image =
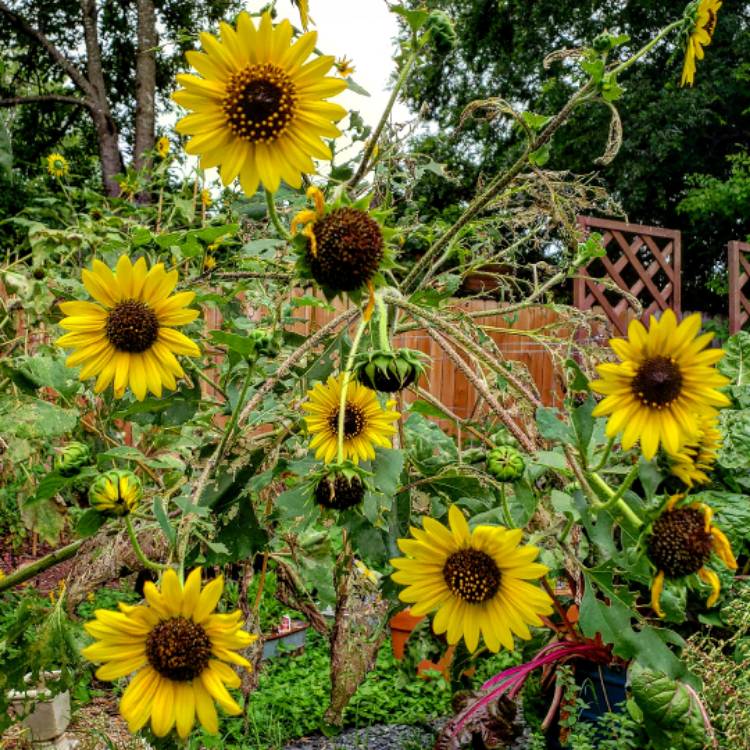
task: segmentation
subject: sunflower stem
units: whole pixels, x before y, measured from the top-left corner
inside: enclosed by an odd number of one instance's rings
[[[247,372],[237,401],[231,415],[230,421],[222,437],[217,453],[217,464],[223,457],[229,442],[236,428],[241,408],[244,403],[254,370],[252,361],[247,361]]]
[[[341,464],[344,460],[344,439],[346,408],[346,400],[350,379],[355,357],[365,329],[369,322],[363,318],[358,325],[346,363],[342,378],[338,418],[338,440],[337,461]]]
[[[291,235],[287,229],[283,225],[278,214],[274,199],[274,194],[267,190],[265,192],[268,215],[278,234],[284,239],[288,241],[292,239]]]
[[[169,566],[159,563],[157,563],[148,559],[142,549],[138,540],[130,515],[125,516],[126,527],[130,541],[136,556],[140,563],[146,568],[156,571],[161,571],[167,569]]]
[[[596,465],[596,466],[591,469],[592,472],[597,472],[601,470],[605,465],[609,457],[610,453],[615,441],[615,437],[613,437],[608,440],[604,453]],[[582,459],[586,458],[582,455]]]
[[[587,477],[597,494],[606,498],[604,502],[592,504],[596,512],[615,509],[619,511],[637,528],[643,525],[643,521],[627,504],[622,497],[631,486],[637,477],[639,469],[637,462],[633,466],[616,492],[612,490],[606,482],[595,472],[588,473]]]
[[[632,56],[610,71],[610,75],[614,77],[618,75],[644,56],[650,52],[653,47],[673,30],[681,26],[686,22],[683,17],[667,26],[663,29],[652,39]]]
[[[499,491],[503,515],[506,524],[509,528],[513,528],[514,526],[513,520],[510,511],[509,507],[504,483],[501,482]]]
[[[391,347],[388,334],[388,317],[387,308],[381,296],[377,295],[375,299],[379,317],[378,321],[379,343],[381,350],[388,352],[391,352]]]

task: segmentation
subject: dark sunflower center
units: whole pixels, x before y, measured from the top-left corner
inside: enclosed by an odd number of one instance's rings
[[[679,367],[672,359],[662,356],[656,356],[646,359],[640,366],[632,382],[632,390],[634,394],[644,405],[659,408],[667,406],[673,402],[681,393],[683,381],[682,374]]]
[[[279,138],[285,131],[294,117],[297,99],[295,87],[291,79],[282,69],[271,63],[260,65],[249,65],[232,75],[227,84],[222,106],[230,128],[235,135],[253,143],[260,142],[270,143]]]
[[[345,408],[344,423],[344,437],[348,440],[359,436],[364,430],[366,425],[366,421],[364,413],[360,407],[347,403]],[[338,434],[338,423],[340,410],[336,408],[336,411],[329,416],[328,421],[331,432]]]
[[[450,555],[447,559],[443,568],[443,577],[448,587],[453,594],[468,603],[477,604],[490,600],[498,592],[501,581],[501,573],[496,563],[491,556],[479,550],[469,548],[460,550]]]
[[[364,496],[364,486],[358,477],[352,477],[351,481],[341,474],[334,477],[325,477],[317,485],[315,491],[315,499],[322,506],[330,509],[343,510],[356,506],[361,502]]]
[[[663,570],[666,576],[672,578],[679,578],[697,572],[710,558],[712,546],[712,535],[705,530],[705,518],[703,512],[696,508],[685,507],[663,513],[653,525],[652,533],[648,541],[648,557],[659,570]]]
[[[713,10],[709,8],[707,12],[708,12],[708,20],[705,28],[709,36],[712,37],[714,33],[716,27],[717,21],[717,14]]]
[[[173,681],[189,681],[200,675],[208,665],[211,652],[211,642],[209,637],[201,626],[183,617],[175,617],[159,623],[149,634],[146,645],[146,655],[151,666],[161,675]]]
[[[159,326],[158,319],[154,311],[145,303],[133,300],[126,300],[118,303],[109,312],[106,322],[106,337],[116,349],[123,352],[138,353],[148,350],[157,341]]]
[[[364,211],[350,207],[343,207],[334,210],[314,223],[313,230],[316,239],[317,255],[308,254],[311,272],[315,280],[322,285],[341,291],[353,291],[363,286],[376,272],[383,256],[383,238],[380,225]]]

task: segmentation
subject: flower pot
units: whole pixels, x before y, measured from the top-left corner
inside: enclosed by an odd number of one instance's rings
[[[263,649],[262,660],[274,658],[290,653],[299,653],[303,651],[306,641],[306,634],[309,627],[309,623],[302,621],[292,621],[289,629],[281,632],[274,632],[263,635]],[[279,647],[283,644],[281,651]]]
[[[507,264],[486,264],[465,275],[462,281],[460,289],[458,293],[459,296],[480,296],[490,298],[495,297],[498,290],[501,286],[501,282],[497,278],[498,275],[508,275],[513,273],[512,267]]]
[[[624,706],[627,699],[626,688],[627,671],[625,667],[612,666],[589,661],[576,661],[574,666],[575,674],[575,681],[580,690],[579,697],[589,705],[581,712],[577,720],[589,723],[595,723],[607,712],[620,712],[624,710]],[[560,729],[557,716],[547,732],[547,747],[551,750],[562,750],[563,746],[559,738]]]
[[[9,690],[8,698],[15,715],[22,718],[22,723],[29,728],[34,746],[62,746],[57,741],[65,732],[70,722],[71,716],[70,695],[67,690],[53,696],[51,691],[46,688],[46,681],[54,681],[60,678],[61,673],[57,671],[42,674],[36,687],[21,691]],[[23,680],[30,685],[32,676],[28,673]]]
[[[407,640],[411,633],[415,628],[424,618],[424,616],[418,617],[412,616],[408,608],[393,616],[389,621],[391,632],[392,648],[394,656],[397,660],[403,659],[405,646]]]
[[[449,646],[444,655],[440,658],[438,662],[434,662],[430,660],[422,660],[417,667],[417,674],[422,679],[430,679],[430,675],[426,673],[430,670],[439,671],[447,682],[450,682],[451,675],[450,670],[455,650],[455,646]]]

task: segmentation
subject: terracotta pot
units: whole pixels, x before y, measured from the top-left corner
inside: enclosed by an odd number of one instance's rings
[[[420,678],[425,679],[430,679],[430,675],[426,673],[429,670],[435,670],[440,672],[445,680],[449,683],[451,677],[450,670],[455,650],[455,646],[449,646],[445,653],[437,663],[427,660],[422,660],[417,667],[417,673]]]
[[[391,632],[392,648],[394,656],[397,660],[403,659],[405,646],[407,640],[411,633],[424,618],[424,616],[418,617],[411,615],[409,607],[393,616],[389,621]]]

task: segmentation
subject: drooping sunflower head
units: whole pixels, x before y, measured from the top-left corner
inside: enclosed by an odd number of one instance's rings
[[[667,453],[667,460],[671,473],[679,478],[687,487],[691,487],[695,484],[704,484],[710,481],[709,474],[712,470],[722,443],[722,435],[718,427],[718,419],[713,415],[701,415],[698,422],[698,432],[695,438],[684,445],[682,449],[676,454]]]
[[[541,578],[549,571],[544,565],[534,562],[539,550],[531,546],[519,546],[522,536],[522,530],[481,525],[471,530],[462,512],[455,505],[449,508],[449,528],[429,517],[423,518],[423,529],[411,527],[412,539],[398,539],[398,545],[405,556],[390,561],[397,570],[392,575],[394,582],[407,586],[400,594],[401,601],[410,603],[412,615],[419,616],[437,610],[433,624],[435,634],[447,632],[448,643],[455,644],[463,637],[470,652],[478,647],[480,634],[489,649],[496,652],[502,646],[510,650],[514,648],[513,635],[526,639],[532,637],[527,625],[542,626],[540,615],[551,614],[552,602],[547,594],[529,581]]]
[[[392,409],[392,401],[385,408],[381,407],[376,392],[354,381],[348,383],[343,421],[344,439],[344,458],[355,462],[375,459],[375,446],[390,447],[392,435],[396,433],[395,423],[401,415]],[[344,374],[336,376],[330,376],[325,384],[317,383],[308,393],[308,400],[301,406],[308,414],[304,417],[308,430],[313,437],[310,446],[317,458],[329,463],[337,457],[340,404],[340,399]]]
[[[120,612],[97,609],[94,620],[85,624],[85,630],[98,641],[82,650],[83,656],[91,661],[104,663],[96,672],[97,679],[111,681],[135,673],[120,702],[120,711],[131,732],[137,732],[150,720],[153,733],[158,737],[165,737],[174,727],[181,738],[187,738],[197,720],[209,733],[218,733],[218,718],[214,703],[218,704],[227,714],[236,715],[243,711],[226,689],[240,687],[241,680],[228,664],[250,668],[250,662],[237,652],[248,647],[257,637],[242,630],[242,614],[240,610],[227,614],[213,613],[223,592],[223,578],[219,576],[202,588],[200,568],[191,571],[183,586],[174,570],[164,572],[160,590],[151,582],[145,583],[144,590],[147,605],[132,606],[120,604]]]
[[[664,510],[653,523],[647,541],[647,556],[658,572],[652,584],[652,607],[659,617],[665,617],[659,602],[665,579],[677,579],[696,574],[713,589],[706,604],[710,607],[717,602],[720,591],[720,583],[717,574],[707,566],[713,551],[729,569],[735,570],[737,566],[729,541],[720,529],[712,524],[713,512],[709,506],[695,502],[683,504],[684,495],[679,494],[671,497]]]
[[[427,356],[420,351],[404,348],[393,350],[372,349],[358,354],[354,367],[355,376],[359,382],[374,390],[386,393],[393,393],[403,390],[415,382],[426,373]]]
[[[57,178],[61,178],[65,176],[69,173],[69,164],[65,157],[58,153],[54,152],[47,156],[47,170],[49,175]]]
[[[170,140],[165,136],[161,136],[157,141],[156,146],[156,150],[160,158],[164,159],[168,156],[170,149]]]
[[[82,467],[89,463],[91,455],[88,445],[77,441],[73,441],[58,450],[54,460],[54,468],[61,476],[68,477],[73,476],[79,473]]]
[[[142,487],[140,479],[132,471],[115,469],[100,475],[93,481],[89,488],[89,501],[92,507],[104,514],[121,517],[129,514],[136,509],[142,496]]]
[[[173,327],[191,323],[200,313],[187,307],[196,295],[189,291],[171,295],[178,281],[177,270],[165,271],[163,263],[159,263],[148,269],[145,259],[141,257],[133,264],[128,256],[120,256],[114,273],[103,262],[94,259],[91,270],[84,269],[82,273],[83,284],[95,301],[75,301],[60,303],[60,309],[67,316],[60,321],[60,326],[69,332],[56,341],[59,346],[75,349],[65,362],[70,368],[82,365],[80,380],[97,377],[94,389],[98,394],[113,383],[115,396],[121,398],[128,384],[138,400],[144,400],[147,391],[161,398],[163,385],[174,390],[177,378],[185,375],[175,355],[199,356],[200,351],[196,344]]]
[[[630,322],[627,339],[612,339],[609,344],[622,362],[597,365],[600,379],[591,382],[590,389],[606,396],[594,409],[593,416],[609,416],[606,430],[609,437],[622,433],[622,447],[629,450],[639,438],[644,458],[652,460],[661,443],[667,452],[675,454],[687,443],[697,438],[700,414],[714,415],[717,408],[729,405],[729,399],[718,390],[730,382],[713,367],[724,354],[723,350],[706,348],[714,334],[698,335],[701,324],[700,314],[691,315],[678,324],[673,312],[667,309],[658,321],[652,315],[648,331],[637,319]]]
[[[346,89],[346,81],[325,76],[335,62],[333,56],[320,56],[308,62],[316,44],[317,33],[308,31],[292,44],[292,26],[287,19],[274,27],[269,13],[264,13],[257,28],[246,11],[238,16],[236,29],[225,23],[220,24],[221,39],[205,32],[200,35],[203,51],[188,51],[187,60],[202,75],[178,74],[177,81],[184,87],[173,95],[174,100],[193,112],[177,123],[177,132],[191,136],[185,151],[199,156],[201,168],[218,167],[223,183],[228,186],[237,176],[246,195],[253,195],[261,183],[266,190],[276,192],[282,179],[293,188],[300,188],[303,173],[314,172],[312,157],[331,160],[331,151],[322,139],[337,137],[341,133],[334,123],[345,116],[346,109],[324,100]]]
[[[386,249],[387,240],[393,235],[393,231],[385,228],[378,214],[368,210],[370,196],[351,204],[344,194],[334,204],[326,205],[321,191],[313,186],[306,191],[309,198],[313,200],[315,208],[301,211],[293,218],[291,226],[292,234],[300,233],[297,245],[299,253],[298,269],[302,278],[313,278],[322,288],[330,298],[341,292],[353,292],[372,284],[379,270],[389,265],[391,261]]]
[[[311,481],[315,503],[328,510],[343,511],[359,506],[363,500],[366,492],[370,487],[368,481],[369,473],[351,461],[346,460],[340,463],[336,462],[326,464],[323,469],[313,474]]]
[[[693,85],[696,68],[696,60],[701,60],[704,56],[703,48],[711,43],[715,30],[718,18],[718,12],[722,4],[722,0],[696,0],[687,6],[685,18],[688,23],[685,36],[685,57],[681,79],[681,86]]]

